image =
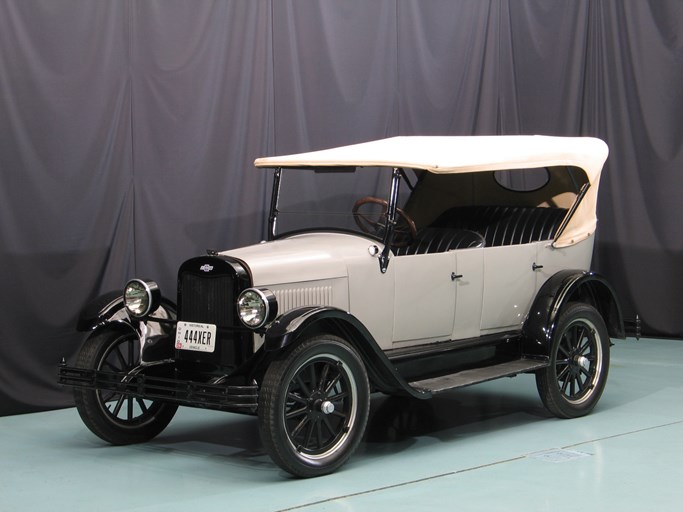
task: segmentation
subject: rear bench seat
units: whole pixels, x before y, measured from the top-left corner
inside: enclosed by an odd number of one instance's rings
[[[448,210],[438,217],[430,226],[419,230],[415,239],[410,246],[395,248],[394,252],[396,256],[437,253],[458,249],[486,246],[490,247],[521,244],[553,239],[568,210],[561,208],[525,207],[511,206],[472,206],[470,207],[456,207]]]
[[[442,214],[432,223],[432,227],[438,228],[471,230],[482,235],[487,247],[521,244],[553,239],[568,210],[561,208],[527,207],[511,206],[470,206],[468,207],[456,207],[448,210]]]

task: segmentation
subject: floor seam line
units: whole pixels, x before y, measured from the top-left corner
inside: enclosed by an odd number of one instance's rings
[[[287,512],[304,509],[313,506],[353,497],[368,495],[377,492],[406,486],[446,477],[477,470],[519,460],[526,458],[526,455],[507,459],[471,467],[414,480],[412,480],[368,490],[335,497],[295,506],[283,509],[279,509],[275,512]]]
[[[360,492],[347,494],[283,509],[280,509],[276,512],[287,512],[304,509],[313,506],[359,496],[368,495],[374,493],[438,479],[481,469],[520,460],[527,458],[529,454],[511,458],[440,474],[376,488]],[[561,449],[566,449],[573,448],[587,444],[622,437],[627,435],[659,429],[683,423],[683,420],[677,420],[669,423],[645,428],[581,442],[565,446]]]
[[[658,429],[680,424],[683,424],[683,420],[678,420],[666,424],[658,425],[627,432],[612,435],[572,444],[566,446],[562,449],[567,449],[580,446],[586,444],[617,438],[629,435]]]

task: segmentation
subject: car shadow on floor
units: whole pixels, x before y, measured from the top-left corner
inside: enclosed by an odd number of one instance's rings
[[[365,453],[389,453],[402,451],[412,444],[418,437],[433,437],[445,442],[494,430],[502,430],[524,424],[537,422],[553,417],[544,408],[538,398],[525,395],[502,394],[493,391],[470,388],[446,392],[428,400],[421,400],[407,397],[391,396],[378,396],[373,399],[371,414],[366,431],[365,444]]]
[[[403,452],[410,447],[421,437],[430,437],[446,442],[495,430],[502,430],[523,424],[536,422],[552,417],[543,407],[539,399],[530,395],[469,388],[440,394],[428,401],[404,397],[376,394],[372,396],[370,414],[364,438],[359,449],[360,457]],[[257,418],[215,411],[181,410],[178,416],[165,431],[155,439],[145,444],[143,449],[156,452],[170,452],[229,460],[231,464],[254,468],[276,468],[265,453],[259,435]]]

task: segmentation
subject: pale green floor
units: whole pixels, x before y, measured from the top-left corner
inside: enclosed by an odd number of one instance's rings
[[[496,511],[683,511],[683,342],[662,340],[616,341],[607,388],[596,410],[586,418],[560,421],[549,416],[542,407],[531,375],[506,379],[440,395],[432,401],[416,402],[374,396],[367,436],[350,462],[334,475],[310,480],[294,480],[276,468],[262,451],[255,418],[217,412],[182,409],[166,431],[150,443],[126,447],[107,447],[84,427],[74,409],[0,418],[0,511],[237,511],[416,511],[423,510]]]

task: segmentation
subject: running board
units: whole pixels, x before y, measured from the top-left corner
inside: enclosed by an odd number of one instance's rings
[[[491,366],[461,371],[453,374],[418,381],[410,382],[410,386],[420,392],[425,392],[434,394],[457,388],[463,387],[504,377],[511,377],[521,373],[531,372],[549,366],[548,360],[528,359],[519,359]]]

